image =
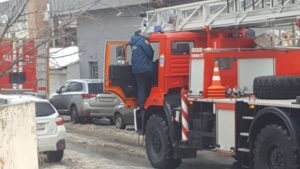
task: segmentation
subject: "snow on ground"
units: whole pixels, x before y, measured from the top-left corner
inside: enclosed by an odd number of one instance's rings
[[[121,130],[117,129],[113,126],[106,123],[98,124],[74,124],[66,123],[67,135],[67,148],[63,160],[57,163],[44,163],[39,169],[152,169],[152,168],[146,156],[145,147],[141,147],[137,145],[138,135],[133,131],[132,126],[126,130]],[[241,169],[234,159],[226,156],[209,151],[198,152],[198,158],[194,159],[185,159],[178,169],[197,169],[201,168],[206,169]]]

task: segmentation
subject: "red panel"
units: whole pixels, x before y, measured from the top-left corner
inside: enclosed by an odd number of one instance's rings
[[[34,91],[37,91],[37,87],[36,68],[36,60],[37,52],[35,48],[34,43],[33,41],[25,41],[24,43],[23,41],[22,53],[23,53],[21,57],[27,61],[23,62],[23,72],[27,73],[26,74],[26,81],[23,85],[23,89],[30,89]]]
[[[12,89],[12,85],[9,82],[9,73],[13,71],[12,67],[11,67],[13,60],[13,54],[14,52],[16,58],[22,57],[23,59],[22,63],[20,63],[16,64],[17,70],[18,71],[20,71],[25,72],[26,76],[26,80],[24,84],[23,85],[23,89],[29,89],[35,91],[37,90],[36,69],[36,59],[35,61],[36,54],[36,50],[34,46],[34,41],[23,41],[23,43],[19,43],[20,48],[13,52],[13,41],[4,41],[0,43],[0,59],[1,57],[0,66],[0,72],[2,73],[7,70],[8,70],[0,79],[0,88],[8,89]]]
[[[216,103],[216,108],[219,109],[231,110],[235,110],[235,104],[221,103]]]
[[[1,57],[0,66],[0,72],[5,74],[0,78],[0,88],[9,89],[13,88],[11,84],[9,84],[9,75],[8,75],[11,70],[5,71],[10,68],[9,67],[11,64],[13,59],[12,50],[12,42],[10,41],[4,41],[0,43],[0,59]]]
[[[232,67],[228,69],[224,69],[220,70],[220,73],[222,85],[223,85],[227,88],[232,88],[237,87],[237,62],[236,60],[232,62],[231,66]]]
[[[215,58],[228,58],[233,57],[237,59],[242,58],[274,58],[276,63],[275,69],[276,75],[300,75],[300,65],[299,67],[300,59],[300,50],[289,51],[267,50],[257,50],[255,51],[234,51],[212,52],[204,52],[205,65],[204,74],[205,74],[204,81],[204,97],[206,97],[206,91],[212,80],[213,65]],[[231,69],[225,70],[220,70],[221,80],[223,86],[232,88],[237,86],[237,65],[236,61],[232,61]]]
[[[300,51],[298,50],[299,51],[295,51],[281,52],[278,56],[276,60],[276,71],[277,75],[300,75]]]
[[[244,37],[242,35],[242,31],[238,30],[231,30],[227,31],[223,31],[209,32],[211,33],[210,46],[213,48],[251,48],[255,47],[255,44],[253,39]]]

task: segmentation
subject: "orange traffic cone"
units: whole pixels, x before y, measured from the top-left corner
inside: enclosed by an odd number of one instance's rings
[[[207,97],[210,98],[225,98],[226,94],[226,89],[221,83],[221,79],[219,70],[218,61],[215,61],[214,67],[213,71],[212,82],[211,86],[208,87],[207,92]]]

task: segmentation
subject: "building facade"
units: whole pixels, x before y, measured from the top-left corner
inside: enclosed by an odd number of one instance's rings
[[[54,15],[68,15],[68,12],[72,11],[78,14],[77,23],[77,41],[80,52],[80,78],[103,78],[105,45],[107,41],[129,41],[135,30],[139,28],[142,18],[138,15],[142,12],[156,8],[192,2],[196,0],[167,0],[163,1],[145,0],[104,0],[100,1],[90,0],[86,1],[80,0],[72,1],[73,6],[69,6],[67,10],[63,5],[60,5],[58,0],[52,0],[52,6],[58,8],[61,12]],[[77,9],[76,5],[81,6],[81,7]],[[86,7],[90,5],[90,9]]]

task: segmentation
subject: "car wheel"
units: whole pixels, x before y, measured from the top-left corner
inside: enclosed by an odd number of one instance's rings
[[[126,126],[125,125],[121,114],[119,113],[118,112],[115,116],[115,124],[116,128],[121,129],[125,129]]]
[[[71,118],[71,122],[74,123],[74,124],[79,122],[80,121],[80,117],[78,115],[78,111],[76,107],[77,106],[72,106],[70,114]]]
[[[58,150],[60,151],[55,151],[47,152],[47,158],[49,162],[58,162],[62,160],[64,152],[63,150]]]
[[[154,168],[163,169],[173,169],[178,167],[181,163],[181,159],[174,159],[173,156],[173,148],[170,137],[169,133],[169,129],[166,121],[161,117],[157,115],[152,115],[148,121],[147,123],[146,132],[145,143],[146,141],[146,150],[148,158]]]
[[[293,144],[292,140],[288,133],[288,131],[279,125],[273,124],[267,126],[261,130],[257,137],[255,144],[254,153],[253,151],[254,157],[253,161],[254,163],[254,169],[298,169],[298,155],[297,150]]]

